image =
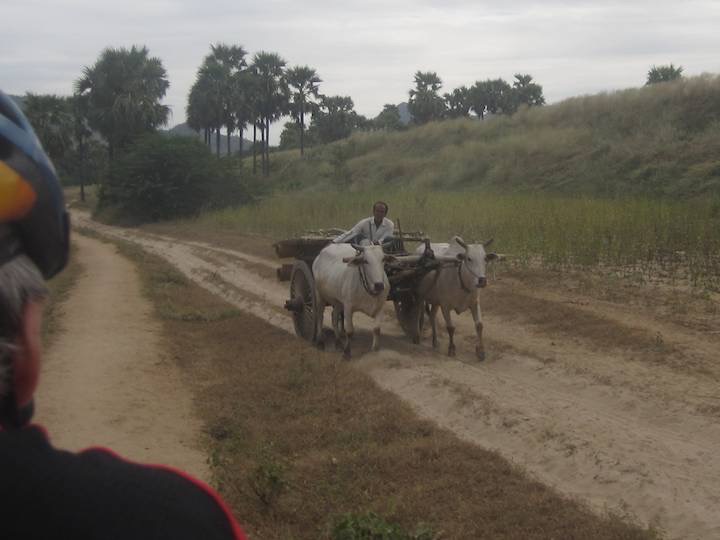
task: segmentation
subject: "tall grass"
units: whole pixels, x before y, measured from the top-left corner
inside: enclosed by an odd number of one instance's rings
[[[546,268],[579,267],[600,267],[640,277],[662,276],[712,290],[720,290],[720,201],[677,202],[638,198],[616,200],[544,195],[405,191],[382,192],[378,190],[355,193],[309,193],[280,195],[251,206],[209,213],[198,219],[213,227],[266,234],[278,238],[294,237],[307,230],[335,227],[349,228],[360,218],[368,216],[373,202],[382,198],[390,204],[390,215],[405,231],[421,230],[434,241],[446,241],[454,234],[459,234],[467,240],[484,241],[495,237],[494,249],[507,254],[519,264],[538,264]]]

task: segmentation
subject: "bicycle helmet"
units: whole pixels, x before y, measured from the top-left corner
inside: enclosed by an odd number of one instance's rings
[[[62,192],[57,174],[28,121],[14,101],[0,90],[0,266],[20,254],[25,254],[34,262],[47,280],[66,266],[69,250],[69,219],[66,211]]]

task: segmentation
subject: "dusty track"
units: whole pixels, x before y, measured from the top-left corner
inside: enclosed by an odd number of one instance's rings
[[[362,355],[354,361],[382,386],[397,393],[413,405],[419,413],[456,432],[460,437],[499,451],[533,475],[561,491],[589,502],[596,509],[609,509],[664,529],[670,538],[720,538],[720,416],[719,366],[720,334],[706,325],[679,324],[642,309],[609,302],[590,301],[581,294],[531,287],[516,279],[496,279],[482,295],[489,360],[479,365],[474,358],[470,315],[458,316],[458,357],[452,360],[423,344],[415,347],[405,339],[390,312],[384,330],[382,352]],[[278,261],[239,251],[149,233],[102,226],[77,213],[75,223],[111,237],[131,241],[168,260],[190,278],[239,307],[291,333],[291,321],[280,307],[287,297],[287,286],[269,278]],[[368,350],[369,340],[361,338],[354,351]]]
[[[161,328],[152,315],[152,306],[141,294],[140,280],[133,264],[118,254],[112,245],[74,234],[73,241],[77,248],[76,255],[85,272],[80,277],[72,295],[62,307],[63,332],[46,353],[37,399],[36,421],[48,428],[53,443],[59,448],[77,450],[91,446],[105,446],[130,459],[145,463],[160,463],[177,467],[207,481],[209,474],[204,452],[199,445],[200,423],[193,413],[191,394],[171,358],[165,357],[160,342]]]

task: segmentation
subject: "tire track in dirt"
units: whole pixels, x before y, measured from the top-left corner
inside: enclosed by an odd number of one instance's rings
[[[363,355],[354,361],[381,385],[406,399],[420,414],[457,433],[461,437],[488,448],[495,449],[539,479],[568,494],[582,498],[599,510],[609,509],[666,530],[671,538],[720,538],[720,458],[715,450],[720,444],[716,383],[693,371],[684,373],[663,365],[634,360],[635,352],[610,347],[601,351],[580,335],[573,337],[548,335],[511,317],[493,315],[492,306],[486,306],[485,334],[493,345],[490,360],[480,365],[475,361],[471,343],[473,331],[469,317],[458,317],[458,359],[450,359],[431,350],[428,345],[414,346],[404,338],[394,317],[384,326],[383,351]],[[205,244],[84,223],[112,237],[133,241],[170,261],[190,278],[242,308],[290,332],[292,327],[289,317],[277,309],[287,298],[287,286],[259,276],[252,265],[277,266],[276,262]],[[672,332],[689,352],[710,363],[711,342],[703,341],[693,348],[694,332],[671,328]],[[653,332],[653,320],[640,320],[633,325]],[[361,335],[356,351],[368,350],[368,336]],[[249,301],[242,291],[262,300]],[[357,326],[368,328],[360,315]],[[700,397],[687,397],[691,389]]]

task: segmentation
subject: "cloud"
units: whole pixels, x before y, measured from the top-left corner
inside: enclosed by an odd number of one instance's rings
[[[707,0],[683,2],[636,0],[598,2],[594,0],[502,1],[452,0],[309,0],[305,2],[270,0],[261,2],[174,0],[125,1],[83,0],[26,0],[3,5],[3,30],[0,35],[0,83],[5,91],[69,94],[83,67],[93,64],[105,46],[147,45],[152,55],[161,57],[171,83],[166,101],[174,111],[173,122],[183,122],[186,97],[199,66],[212,43],[223,42],[243,45],[251,54],[259,50],[278,52],[291,65],[308,65],[315,68],[323,80],[322,93],[352,96],[359,113],[375,117],[384,104],[406,101],[415,70],[436,71],[445,83],[444,91],[482,79],[502,77],[510,81],[514,73],[531,73],[543,87],[549,102],[580,94],[641,85],[651,64],[673,63],[684,66],[687,74],[720,71],[720,62],[715,53],[720,47],[720,3]]]

